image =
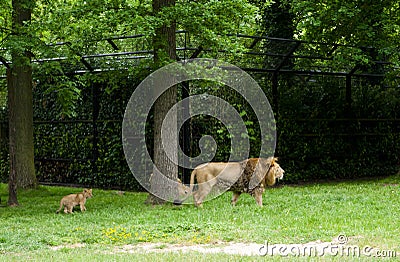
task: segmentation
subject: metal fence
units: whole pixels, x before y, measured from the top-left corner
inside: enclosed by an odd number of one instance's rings
[[[276,116],[278,125],[292,125],[306,128],[292,134],[289,138],[307,143],[315,143],[322,138],[331,137],[340,137],[344,140],[363,141],[391,135],[396,143],[400,141],[399,119],[395,116],[379,118],[362,118],[352,114],[354,88],[371,81],[381,84],[386,72],[391,70],[392,65],[384,61],[374,61],[372,66],[367,68],[355,62],[349,64],[337,66],[333,58],[336,53],[350,53],[354,50],[363,50],[368,53],[368,48],[326,43],[309,42],[260,36],[231,35],[232,39],[243,42],[249,49],[244,52],[236,65],[251,74],[258,80],[269,97]],[[35,133],[35,162],[42,182],[92,184],[94,180],[100,181],[99,186],[129,188],[132,181],[122,153],[122,147],[110,151],[119,152],[115,157],[107,154],[120,136],[123,111],[131,93],[134,89],[134,84],[126,86],[124,93],[113,103],[118,103],[119,110],[107,114],[104,109],[111,102],[101,83],[89,83],[90,89],[85,86],[85,97],[79,110],[82,114],[72,119],[42,118],[34,117]],[[149,48],[151,43],[145,35],[134,35],[95,40],[79,50],[73,50],[71,43],[58,43],[48,47],[54,50],[55,57],[39,57],[33,62],[40,65],[45,64],[58,63],[62,65],[67,75],[99,74],[126,70],[131,78],[134,73],[131,69],[139,67],[146,61],[151,61],[153,52]],[[307,85],[320,82],[320,77],[335,78],[342,83],[341,93],[345,115],[322,119],[317,117],[311,118],[294,117],[282,112],[284,96],[288,86],[287,81],[297,81]],[[192,39],[187,31],[177,31],[177,52],[179,60],[200,57],[211,57],[223,60],[233,55],[227,50],[211,50]],[[3,107],[0,125],[2,143],[1,148],[2,174],[3,180],[7,175],[6,165],[7,159],[7,112]],[[185,152],[190,152],[192,148],[189,138],[194,135],[189,124],[184,127],[181,143]],[[4,50],[0,54],[2,66],[0,66],[0,81],[5,91],[5,70],[9,66],[8,55]],[[284,146],[280,146],[281,140],[288,138],[287,134],[278,134],[278,154],[284,156],[288,162],[294,161]],[[187,82],[182,88],[182,99],[190,95],[190,86]],[[332,157],[343,160],[347,155],[332,151]],[[38,110],[46,110],[38,97],[35,102]],[[80,63],[71,62],[70,54],[80,57]],[[63,146],[62,155],[56,154],[58,146]],[[67,141],[62,141],[66,132],[70,135]],[[183,176],[187,178],[189,170],[182,170]],[[121,176],[120,181],[115,183],[114,175]],[[268,49],[272,46],[279,46],[278,51]],[[118,98],[118,91],[112,95]],[[303,159],[304,165],[310,159]],[[398,76],[394,81],[399,85]],[[64,149],[72,146],[70,150]]]

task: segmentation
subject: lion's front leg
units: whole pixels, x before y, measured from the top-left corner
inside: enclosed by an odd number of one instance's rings
[[[239,197],[240,197],[241,193],[239,192],[233,192],[233,195],[231,201],[231,203],[234,207],[237,202]]]
[[[83,203],[81,204],[80,205],[81,212],[87,211],[86,210],[86,208]]]
[[[197,197],[198,199],[197,195],[197,191],[195,192],[193,192],[192,196],[193,194],[193,200],[196,205],[197,201]]]
[[[213,187],[216,183],[216,179],[211,179],[206,182],[201,184],[200,183],[198,190],[196,191],[196,195],[194,195],[195,199],[195,206],[200,207],[201,207],[203,202],[208,194],[209,194]]]
[[[263,188],[256,188],[255,193],[254,191],[254,196],[257,204],[261,207],[263,206],[262,201],[263,201],[262,198],[264,190]]]

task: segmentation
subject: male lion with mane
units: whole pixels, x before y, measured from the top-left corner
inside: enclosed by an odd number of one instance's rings
[[[190,193],[187,197],[179,201],[175,201],[176,204],[180,204],[184,201],[191,195],[193,195],[195,206],[199,207],[214,187],[226,190],[228,188],[234,193],[231,201],[232,205],[235,205],[241,193],[248,193],[254,197],[257,204],[262,208],[262,195],[264,192],[266,186],[273,186],[277,179],[283,179],[284,171],[277,162],[277,157],[270,157],[268,158],[252,158],[239,162],[213,162],[200,165],[195,168],[191,174],[189,191]],[[198,189],[197,191],[193,192],[194,182],[195,178],[197,179]]]

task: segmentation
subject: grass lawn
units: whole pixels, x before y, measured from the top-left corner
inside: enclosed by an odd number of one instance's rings
[[[54,260],[67,261],[80,261],[84,260],[97,261],[173,261],[248,261],[273,259],[280,260],[281,256],[267,257],[256,256],[244,257],[225,254],[206,254],[192,251],[188,253],[174,252],[127,253],[116,250],[127,245],[136,245],[147,242],[156,243],[161,251],[170,244],[189,245],[208,244],[221,245],[227,242],[259,243],[260,247],[266,241],[271,244],[303,244],[315,241],[330,242],[340,235],[345,235],[348,239],[348,245],[367,246],[382,250],[397,250],[397,260],[400,255],[400,208],[399,204],[400,186],[400,175],[382,179],[314,184],[299,186],[284,186],[268,189],[264,196],[264,207],[260,209],[249,195],[242,195],[235,208],[230,205],[231,192],[226,193],[214,200],[205,203],[201,210],[191,205],[175,206],[169,204],[155,207],[144,205],[147,194],[127,192],[121,196],[114,191],[93,189],[94,197],[86,202],[87,211],[83,213],[76,209],[73,215],[55,214],[62,196],[81,191],[74,188],[40,186],[38,190],[20,191],[18,197],[21,206],[14,208],[4,206],[7,199],[7,186],[0,183],[0,193],[2,200],[0,211],[0,261],[50,261]],[[347,258],[327,256],[306,259],[343,261]]]

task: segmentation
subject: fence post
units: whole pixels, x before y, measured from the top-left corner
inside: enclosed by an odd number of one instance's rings
[[[191,150],[190,140],[191,136],[191,125],[189,102],[189,97],[190,93],[189,89],[190,87],[189,82],[186,81],[182,83],[182,100],[186,99],[182,104],[183,108],[182,109],[182,118],[184,119],[188,119],[188,120],[184,122],[183,126],[182,135],[182,145],[183,153],[188,156],[190,156]],[[185,183],[189,183],[190,171],[188,168],[182,167],[182,181]],[[184,163],[183,162],[184,166],[188,166],[190,164],[188,163]]]
[[[348,117],[349,116],[351,115],[352,101],[352,77],[355,72],[359,69],[359,66],[357,64],[346,76],[346,83],[345,102],[345,106],[344,110]]]
[[[278,71],[274,71],[272,75],[272,106],[274,114],[274,116],[276,124],[278,124],[279,112],[279,102],[278,83],[279,73]],[[278,148],[279,142],[278,144],[279,138],[279,132],[276,132],[276,143],[275,154],[278,155],[279,155],[279,146]]]
[[[346,84],[345,101],[345,112],[348,116],[349,115],[351,111],[352,101],[352,84],[351,82],[352,78],[350,74],[348,75],[346,75]]]
[[[98,133],[97,122],[99,114],[100,107],[99,102],[99,88],[91,81],[90,86],[91,84],[92,92],[92,133],[93,137],[92,144],[93,142],[92,149],[92,177],[96,179],[98,172],[97,161],[99,157],[98,144]]]

